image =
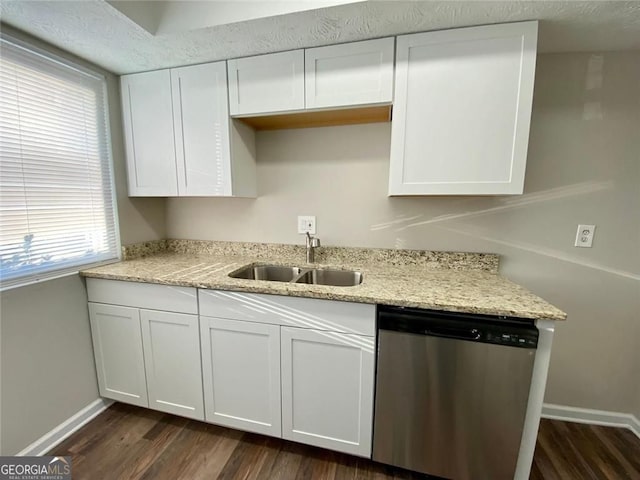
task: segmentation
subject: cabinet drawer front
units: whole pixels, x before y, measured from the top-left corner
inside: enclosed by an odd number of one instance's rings
[[[281,437],[280,364],[280,327],[276,325],[204,317],[200,317],[202,350],[202,358],[206,420],[212,423],[277,437]]]
[[[139,406],[147,407],[148,403],[139,310],[134,308],[89,303],[89,310],[92,336],[100,396]]]
[[[315,48],[305,50],[305,80],[306,108],[336,107],[388,102],[392,102],[393,77],[394,37]]]
[[[197,314],[198,310],[197,301],[197,292],[195,288],[111,280],[91,278],[86,278],[89,301],[93,302],[159,310]]]
[[[195,419],[204,420],[204,412],[198,316],[193,315],[163,312],[152,310],[140,310],[149,403],[150,408]]]
[[[321,447],[370,458],[371,454],[374,383],[374,338],[297,328],[281,327],[282,357],[282,422],[283,438]]]
[[[374,336],[375,332],[375,305],[317,299],[213,290],[199,290],[199,300],[200,314],[213,317],[297,327]]]
[[[285,52],[231,60],[228,60],[229,92],[230,115],[244,115],[304,109],[304,54],[303,49]]]

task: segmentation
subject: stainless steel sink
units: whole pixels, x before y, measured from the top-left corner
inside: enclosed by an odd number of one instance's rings
[[[359,285],[362,281],[363,277],[361,272],[342,270],[320,269],[313,269],[306,272],[297,279],[295,283],[301,283],[325,285],[338,286],[354,286]]]
[[[250,266],[231,273],[229,276],[235,278],[258,280],[263,280],[285,282],[290,282],[301,275],[302,269],[298,267],[294,267],[271,265],[262,265],[258,266]]]
[[[296,283],[337,286],[355,286],[361,284],[363,279],[363,274],[357,271],[328,269],[305,268],[274,265],[250,265],[229,274],[229,277],[243,279],[274,281]]]

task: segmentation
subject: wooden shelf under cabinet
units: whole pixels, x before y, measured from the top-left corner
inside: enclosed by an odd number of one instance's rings
[[[391,122],[392,105],[385,105],[370,107],[348,108],[336,110],[331,110],[309,111],[292,113],[239,118],[238,119],[257,130],[271,130],[345,125],[355,124],[378,123]]]

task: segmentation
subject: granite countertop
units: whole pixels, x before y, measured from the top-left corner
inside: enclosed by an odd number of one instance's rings
[[[277,264],[304,267],[304,250],[294,245],[263,249],[246,244],[234,244],[230,242],[207,242],[181,241],[163,241],[149,248],[136,246],[137,250],[125,251],[125,257],[133,259],[81,271],[82,275],[88,277],[247,292],[296,296],[336,300],[412,307],[537,319],[565,320],[565,313],[518,285],[497,274],[498,256],[489,254],[470,254],[439,252],[328,248],[319,249],[318,263],[307,266],[353,269],[363,272],[363,281],[359,286],[342,287],[230,278],[229,274],[249,264]],[[136,258],[141,249],[144,256]]]

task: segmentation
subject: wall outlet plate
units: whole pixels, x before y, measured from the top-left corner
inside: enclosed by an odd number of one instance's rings
[[[308,232],[311,236],[316,234],[316,216],[298,216],[298,234],[305,234]]]
[[[575,247],[591,248],[593,240],[596,225],[578,225],[575,243]]]

